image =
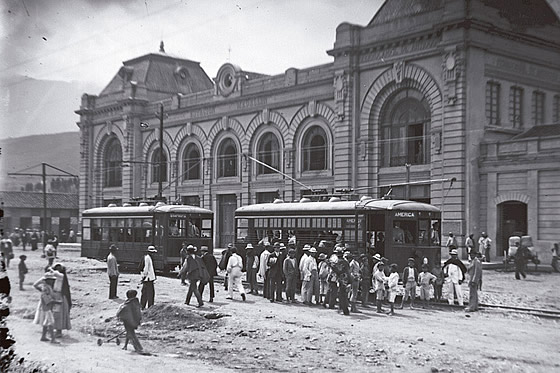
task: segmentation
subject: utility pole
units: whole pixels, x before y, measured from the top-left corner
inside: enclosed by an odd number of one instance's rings
[[[47,197],[46,176],[46,168],[47,164],[46,163],[42,163],[42,180],[43,202],[43,220],[42,229],[45,233],[46,235],[47,229]]]
[[[158,200],[162,200],[163,198],[162,193],[163,171],[163,153],[164,155],[163,148],[163,109],[164,111],[163,103],[160,103],[160,108],[159,117],[160,121],[159,132],[159,148],[160,146],[159,153],[160,151],[159,160],[159,170],[158,195]]]
[[[46,176],[69,176],[73,177],[78,178],[78,176],[46,163],[41,163],[42,168],[42,172],[40,174],[36,173],[26,173],[22,172],[8,173],[9,176],[42,176],[42,183],[43,205],[43,222],[41,225],[41,229],[46,232],[48,227],[47,224],[47,191]],[[55,170],[64,173],[62,174],[47,174],[46,168],[49,167]],[[38,165],[25,169],[27,170],[36,167]]]

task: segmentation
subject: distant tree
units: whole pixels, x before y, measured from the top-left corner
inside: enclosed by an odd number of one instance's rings
[[[25,191],[30,192],[32,192],[34,188],[33,184],[31,183],[26,183],[25,187]]]
[[[41,182],[37,182],[34,187],[35,191],[42,191],[43,186]]]

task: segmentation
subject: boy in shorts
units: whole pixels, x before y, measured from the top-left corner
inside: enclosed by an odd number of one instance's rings
[[[430,292],[431,284],[435,282],[438,278],[433,274],[429,272],[428,273],[429,267],[427,264],[422,264],[422,271],[419,275],[420,293],[420,298],[423,303],[423,308],[429,307],[430,296]]]
[[[408,266],[404,269],[402,278],[403,280],[403,284],[405,289],[400,308],[402,309],[406,300],[407,300],[409,296],[411,301],[410,306],[412,310],[414,307],[414,302],[416,295],[416,287],[418,280],[418,273],[415,267],[415,262],[414,258],[408,258]]]

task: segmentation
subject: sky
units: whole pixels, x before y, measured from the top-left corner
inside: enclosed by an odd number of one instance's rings
[[[222,64],[229,62],[239,65],[242,69],[266,74],[280,74],[290,67],[303,68],[330,62],[332,58],[325,53],[333,47],[337,25],[346,22],[366,26],[384,0],[119,0],[5,0],[0,3],[2,15],[0,26],[0,76],[9,77],[20,75],[38,79],[74,82],[93,90],[92,94],[98,94],[117,72],[123,61],[148,53],[158,51],[160,41],[164,40],[166,52],[181,57],[198,61],[210,77],[214,77]]]

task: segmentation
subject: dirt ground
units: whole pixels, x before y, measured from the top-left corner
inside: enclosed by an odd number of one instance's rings
[[[304,372],[314,371],[369,372],[379,369],[388,372],[541,372],[560,371],[558,332],[558,320],[544,319],[524,314],[490,310],[467,314],[461,310],[438,307],[428,309],[398,310],[396,316],[376,314],[373,308],[360,308],[362,313],[345,316],[334,310],[296,305],[272,303],[258,296],[249,295],[244,303],[236,293],[233,301],[227,300],[222,284],[218,284],[215,303],[206,303],[201,309],[183,304],[186,290],[176,278],[158,277],[155,285],[157,303],[143,314],[143,323],[138,332],[142,344],[153,355],[145,356],[123,350],[112,341],[97,346],[97,338],[112,336],[124,330],[114,315],[129,288],[139,289],[139,274],[123,274],[119,277],[118,300],[108,300],[108,280],[106,273],[93,268],[106,268],[104,263],[79,257],[79,250],[61,247],[58,259],[66,265],[73,299],[71,331],[66,330],[59,346],[40,341],[41,328],[31,323],[40,295],[32,286],[46,264],[38,252],[27,252],[30,272],[25,279],[25,291],[19,291],[17,284],[17,266],[22,248],[15,249],[16,258],[9,267],[13,299],[7,324],[16,341],[15,348],[18,357],[12,365],[12,371],[87,372],[175,372],[196,370],[200,372],[226,372],[238,370],[253,372],[275,371]],[[484,271],[483,302],[560,310],[560,274],[538,273],[530,274],[527,280],[515,281],[512,273]],[[203,317],[208,316],[228,315],[217,319]]]

